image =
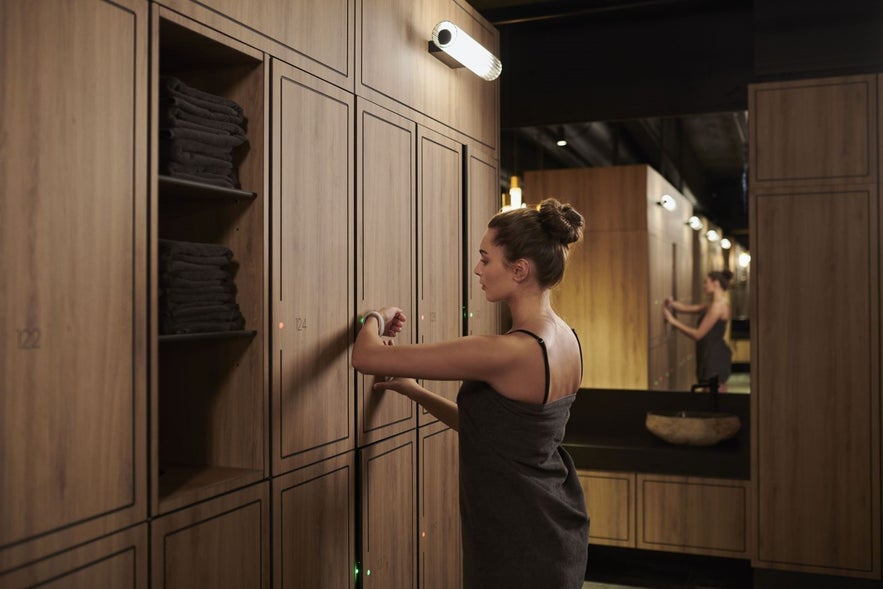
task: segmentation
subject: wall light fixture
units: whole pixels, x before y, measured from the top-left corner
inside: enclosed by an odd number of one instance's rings
[[[694,215],[688,219],[686,223],[695,231],[700,231],[703,227],[703,222],[698,216]]]
[[[732,246],[732,244],[730,240],[724,237],[721,241],[721,248],[727,250],[729,250]]]
[[[663,194],[658,202],[658,204],[668,211],[673,211],[676,207],[676,201],[671,195],[667,194]]]
[[[712,229],[706,233],[706,237],[708,241],[712,242],[716,242],[720,240],[721,238],[720,234],[716,231],[716,230]]]
[[[464,66],[480,77],[488,81],[495,80],[500,74],[502,70],[502,64],[500,60],[464,31],[449,21],[440,21],[432,31],[432,39],[429,44],[429,51],[449,67],[459,67]]]

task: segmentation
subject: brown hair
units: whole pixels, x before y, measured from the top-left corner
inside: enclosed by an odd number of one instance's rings
[[[493,244],[502,248],[506,261],[510,263],[523,258],[532,261],[536,267],[538,281],[541,286],[548,288],[558,284],[563,278],[566,259],[570,244],[580,240],[584,223],[582,215],[568,204],[563,204],[555,199],[544,199],[537,209],[523,208],[497,213],[488,224],[488,228],[496,231]]]
[[[721,271],[710,271],[707,275],[710,279],[718,282],[723,290],[728,290],[729,283],[733,276],[733,274],[730,270],[726,269]]]

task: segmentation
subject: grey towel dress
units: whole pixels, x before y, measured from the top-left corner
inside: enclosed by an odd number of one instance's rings
[[[589,525],[583,494],[572,459],[561,445],[575,394],[539,405],[507,399],[484,382],[467,381],[463,384],[458,395],[460,456],[460,505],[463,548],[463,577],[465,589],[580,589],[586,570]],[[549,363],[544,341],[534,334],[526,332],[536,338],[543,352],[546,369],[546,402],[549,395]]]
[[[706,381],[717,374],[720,383],[726,382],[731,373],[732,359],[732,351],[724,339],[727,325],[727,320],[718,320],[704,337],[697,341],[697,377],[699,381]]]

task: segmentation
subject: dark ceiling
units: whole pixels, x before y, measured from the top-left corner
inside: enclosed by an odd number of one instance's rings
[[[471,5],[500,30],[503,73],[501,80],[501,182],[530,169],[607,166],[641,163],[651,165],[692,200],[697,210],[723,229],[724,233],[748,247],[747,192],[747,86],[752,68],[751,0],[470,0]]]

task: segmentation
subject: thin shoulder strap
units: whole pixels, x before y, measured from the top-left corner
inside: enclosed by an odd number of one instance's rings
[[[577,334],[576,330],[572,328],[572,331],[576,339],[578,346],[580,358],[581,376],[580,382],[582,382],[582,379],[584,371],[583,355],[582,350],[581,343]]]
[[[545,368],[545,385],[544,404],[548,403],[550,392],[550,367],[547,349],[544,340],[535,334],[525,329],[515,329],[509,333],[522,332],[531,336],[536,339],[542,349]]]

